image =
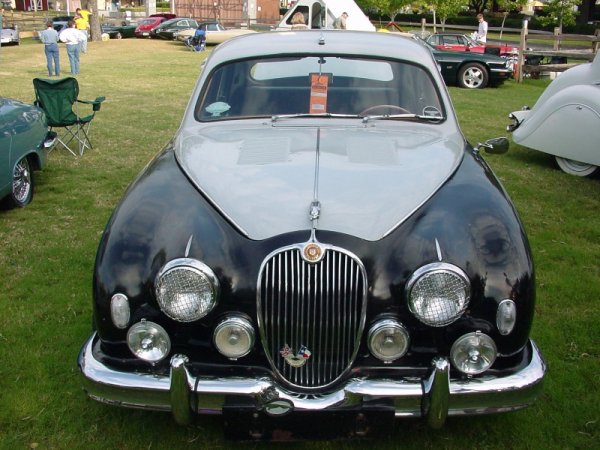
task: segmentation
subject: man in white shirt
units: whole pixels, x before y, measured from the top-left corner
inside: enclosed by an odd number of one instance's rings
[[[61,32],[59,36],[60,40],[66,44],[67,52],[69,58],[72,75],[78,75],[80,72],[80,67],[79,60],[81,48],[81,44],[87,37],[79,30],[75,27],[75,22],[71,20],[68,23],[68,27]]]
[[[476,39],[477,42],[485,44],[487,40],[488,24],[485,20],[483,14],[478,14],[477,19],[479,23]]]

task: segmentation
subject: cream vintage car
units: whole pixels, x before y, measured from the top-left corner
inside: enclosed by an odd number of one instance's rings
[[[83,346],[78,359],[85,391],[93,399],[110,404],[169,412],[183,425],[209,414],[223,415],[226,434],[246,439],[268,439],[275,436],[320,438],[329,433],[358,437],[394,429],[394,420],[420,417],[437,428],[449,417],[513,411],[528,406],[540,395],[546,363],[529,335],[535,308],[535,270],[526,234],[507,194],[479,151],[507,151],[507,138],[497,138],[473,147],[463,135],[432,51],[415,41],[388,33],[312,30],[259,33],[234,38],[216,47],[207,58],[177,134],[132,183],[114,212],[101,239],[94,268],[93,305],[95,329]]]
[[[600,174],[600,58],[597,54],[592,63],[584,63],[565,71],[549,85],[537,101],[533,108],[525,107],[521,110],[512,112],[509,117],[513,121],[508,127],[514,141],[519,144],[554,156],[557,164],[564,172],[577,176],[590,176]]]

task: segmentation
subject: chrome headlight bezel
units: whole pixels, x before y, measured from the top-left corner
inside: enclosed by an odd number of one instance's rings
[[[457,339],[453,344],[450,351],[450,359],[454,367],[461,372],[467,375],[478,375],[488,370],[494,363],[497,357],[497,347],[493,339],[486,334],[477,331],[465,334]]]
[[[390,363],[403,357],[408,351],[410,344],[410,336],[407,328],[401,323],[393,319],[385,319],[377,322],[369,329],[367,340],[369,351],[375,357],[386,363]],[[392,339],[390,343],[396,346],[395,352],[387,352],[382,348],[385,343],[380,342],[382,337],[386,339]]]
[[[200,261],[189,258],[179,258],[171,261],[164,265],[158,273],[154,283],[156,300],[162,312],[170,318],[179,322],[193,322],[206,316],[217,305],[220,292],[220,287],[218,279],[210,267]],[[180,271],[185,271],[179,276],[183,279],[175,278]],[[178,294],[184,297],[176,298]],[[184,286],[176,286],[181,283]],[[177,291],[181,288],[181,292]]]
[[[232,360],[236,360],[245,356],[252,351],[256,338],[256,334],[254,328],[250,322],[244,318],[235,316],[222,320],[215,328],[213,335],[213,343],[216,349],[224,356]],[[231,339],[234,335],[238,336],[234,344],[227,346],[228,342],[222,342],[222,339],[229,337]],[[239,349],[234,347],[240,343]]]
[[[448,263],[434,262],[423,266],[416,270],[409,279],[406,286],[406,296],[409,310],[420,322],[433,327],[441,327],[456,321],[466,311],[470,300],[470,282],[465,272],[457,266]],[[435,277],[432,284],[439,284],[431,289],[446,289],[450,282],[457,285],[449,287],[456,289],[453,299],[443,295],[452,292],[432,292],[428,299],[421,295],[421,284]]]
[[[167,357],[171,349],[171,341],[169,335],[163,327],[156,323],[144,319],[136,323],[129,328],[126,339],[128,347],[135,356],[145,361],[152,363],[156,363]]]

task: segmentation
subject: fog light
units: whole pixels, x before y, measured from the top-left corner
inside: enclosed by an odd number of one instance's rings
[[[236,359],[247,355],[251,350],[254,344],[255,339],[255,335],[253,327],[247,320],[236,317],[223,320],[216,328],[214,334],[214,343],[218,351],[225,356],[231,359]]]
[[[159,361],[166,357],[169,353],[171,345],[169,337],[166,331],[159,325],[149,321],[143,320],[130,328],[127,334],[127,342],[128,346],[134,355],[146,361],[153,362]]]
[[[496,324],[499,331],[501,335],[507,335],[511,333],[515,325],[516,321],[516,305],[511,299],[507,299],[500,302],[498,306],[496,317]]]
[[[111,318],[113,323],[116,327],[120,329],[124,329],[128,326],[130,318],[130,310],[128,298],[124,294],[118,293],[112,296],[110,306],[111,314]]]
[[[377,358],[385,362],[391,362],[400,358],[407,352],[409,345],[409,336],[408,332],[404,326],[396,321],[388,319],[377,322],[370,330],[368,336],[368,346],[371,353]]]
[[[453,345],[450,352],[451,361],[458,370],[466,374],[471,375],[482,373],[491,367],[495,360],[497,355],[497,349],[495,343],[489,336],[478,331],[466,334],[459,338]]]

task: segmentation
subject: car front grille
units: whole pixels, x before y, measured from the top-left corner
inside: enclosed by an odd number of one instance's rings
[[[322,259],[314,264],[303,260],[303,245],[284,248],[270,255],[263,263],[258,281],[258,319],[263,347],[274,369],[284,381],[295,387],[308,388],[321,388],[333,383],[348,370],[357,353],[364,326],[366,311],[367,278],[364,267],[358,258],[345,250],[335,247],[321,246],[324,250]]]

